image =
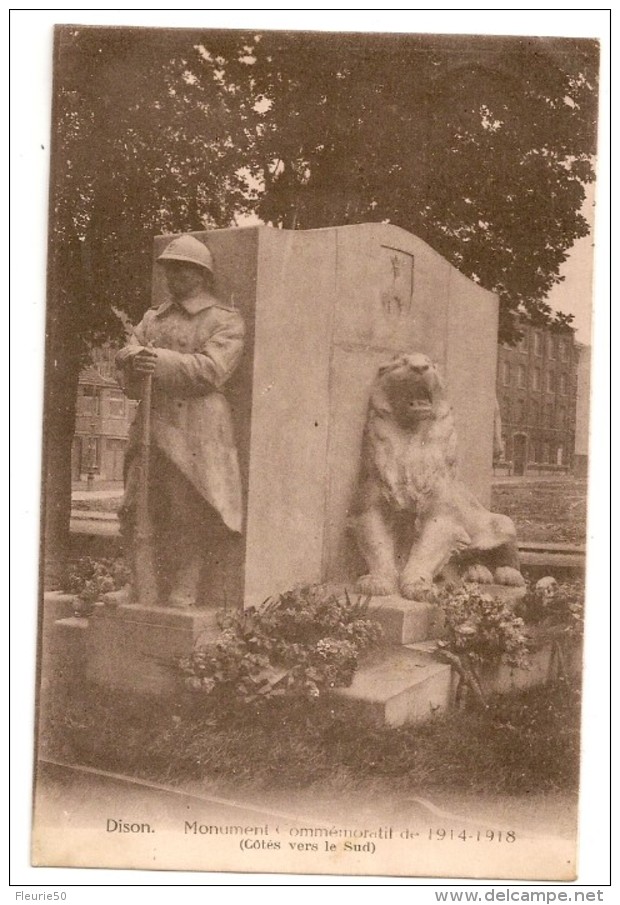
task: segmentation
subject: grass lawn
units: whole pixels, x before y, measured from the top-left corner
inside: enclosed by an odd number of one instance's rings
[[[580,693],[575,681],[564,681],[494,700],[488,711],[454,711],[421,725],[396,728],[382,726],[349,703],[333,697],[308,700],[275,699],[251,705],[214,708],[205,699],[187,693],[175,701],[134,697],[81,684],[53,692],[41,710],[40,756],[170,783],[219,782],[258,789],[299,790],[329,786],[338,795],[385,787],[397,792],[432,790],[510,794],[573,792],[578,787]]]
[[[567,477],[563,479],[534,482],[495,484],[492,490],[492,510],[510,516],[516,524],[518,540],[528,541],[582,544],[586,542],[587,483],[585,479]]]

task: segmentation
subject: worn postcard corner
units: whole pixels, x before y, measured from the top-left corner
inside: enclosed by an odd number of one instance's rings
[[[592,255],[599,51],[592,39],[66,26],[55,28],[45,385],[42,573],[32,864],[36,866],[548,881],[577,878],[580,727],[589,422]]]

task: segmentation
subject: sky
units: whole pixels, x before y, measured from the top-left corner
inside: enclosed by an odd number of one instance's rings
[[[51,28],[53,23],[74,21],[89,24],[171,25],[165,18],[161,21],[147,11],[96,11],[92,14],[83,10],[75,11],[79,16],[59,15],[56,10],[46,13],[47,23],[42,16],[31,17],[30,11],[17,11],[16,24],[13,28],[13,40],[19,40],[18,28],[23,31],[22,40],[38,42],[41,53],[38,58],[39,76],[34,75],[39,88],[34,115],[40,125],[37,137],[46,157],[49,128],[49,111],[51,104],[51,83],[44,78],[51,68]],[[592,229],[590,235],[576,242],[560,272],[565,279],[551,290],[547,300],[552,309],[575,315],[573,323],[578,341],[590,345],[592,332],[593,254],[595,236]],[[521,10],[514,13],[514,25],[509,14],[502,13],[497,17],[503,28],[496,28],[495,33],[513,34],[526,33],[597,36],[596,19],[587,12],[571,13],[575,21],[574,26],[569,16],[563,16],[561,32],[557,28],[557,19],[552,15],[546,18]],[[594,226],[594,207],[595,187],[589,185],[582,212],[590,224]],[[42,206],[37,219],[42,223],[39,233],[41,259],[45,261],[46,225],[45,210]],[[264,27],[290,27],[281,11],[273,14],[275,20],[259,23]],[[251,27],[242,15],[238,22],[230,10],[225,20],[231,27]],[[195,26],[200,24],[196,15],[189,11],[190,21],[175,19],[174,24]],[[458,16],[454,16],[450,24],[455,33],[460,30],[470,30],[458,25]],[[490,11],[486,11],[477,24],[481,33]],[[39,197],[45,206],[47,200],[47,185]],[[330,23],[334,20],[321,16],[312,22]],[[415,19],[424,31],[425,18],[416,15]],[[387,21],[380,26],[379,19],[373,30],[388,29]],[[467,26],[474,24],[470,11],[466,11]],[[252,219],[240,218],[239,223],[246,226]],[[434,23],[436,31],[445,31],[445,23],[439,27]],[[31,164],[31,160],[23,160],[27,170]],[[295,27],[303,27],[303,23],[295,21]],[[35,163],[39,170],[40,159]]]
[[[581,211],[591,226],[590,235],[578,240],[569,251],[567,260],[561,268],[560,273],[566,279],[554,287],[546,298],[552,309],[574,315],[573,325],[576,330],[576,340],[589,346],[591,342],[594,254],[596,240],[596,229],[594,213],[595,207],[595,187],[592,183],[587,188],[586,198]]]

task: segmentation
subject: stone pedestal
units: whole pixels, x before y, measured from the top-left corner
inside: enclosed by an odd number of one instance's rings
[[[89,620],[86,678],[106,686],[133,692],[160,695],[171,694],[180,689],[181,675],[179,668],[180,659],[189,655],[198,643],[211,641],[218,633],[215,610],[189,611],[164,608],[149,608],[131,604],[122,604],[100,606]]]
[[[428,720],[435,714],[446,711],[452,705],[454,681],[451,667],[440,662],[427,652],[398,647],[366,664],[355,673],[351,686],[337,691],[340,697],[357,702],[365,707],[381,721],[393,726]]]
[[[454,706],[458,677],[450,665],[440,662],[434,654],[436,641],[426,640],[395,647],[362,664],[355,674],[350,687],[336,691],[339,696],[355,702],[382,722],[394,726],[425,721],[436,715],[444,713]],[[489,697],[523,690],[546,684],[564,675],[577,675],[582,671],[580,639],[567,638],[563,631],[546,635],[530,653],[528,668],[512,667],[503,657],[498,663],[486,665],[479,675],[483,693]]]
[[[437,607],[429,603],[406,600],[399,596],[394,595],[381,597],[372,597],[368,609],[368,615],[382,625],[385,640],[391,644],[406,644],[441,637],[443,625],[442,611]]]
[[[441,608],[431,603],[408,600],[398,595],[371,597],[368,609],[369,615],[383,626],[385,640],[391,644],[408,644],[441,638],[444,630],[444,620]],[[481,586],[481,591],[509,603],[515,603],[524,596],[526,588],[494,585]]]
[[[247,324],[247,346],[239,369],[225,389],[233,410],[244,485],[245,523],[243,538],[221,555],[222,575],[215,578],[214,604],[254,605],[297,584],[352,580],[361,568],[346,526],[357,477],[369,392],[379,366],[398,352],[422,351],[435,359],[444,371],[459,433],[459,476],[486,505],[490,497],[498,308],[497,297],[471,282],[421,240],[398,227],[377,223],[306,231],[287,231],[261,227],[194,233],[213,253],[217,296],[240,310]],[[166,298],[163,277],[155,267],[154,302],[159,305]],[[170,240],[170,236],[155,239],[156,257]]]
[[[184,611],[162,608],[147,608],[126,603],[125,592],[108,595],[106,604],[98,604],[89,619],[68,615],[75,608],[72,595],[48,594],[45,600],[43,644],[42,693],[45,698],[56,682],[83,677],[124,692],[163,695],[174,694],[181,686],[180,660],[202,642],[213,642],[218,632],[214,610]],[[441,611],[435,606],[394,596],[371,599],[368,614],[382,623],[387,645],[365,660],[355,674],[351,686],[337,691],[338,695],[364,708],[389,725],[424,721],[453,707],[457,678],[450,665],[440,662],[434,655],[436,639],[442,636]],[[575,675],[581,671],[581,643],[567,638],[561,630],[539,634],[527,669],[517,669],[502,661],[483,670],[480,677],[484,691],[489,695],[524,689],[551,681],[564,672]],[[512,600],[522,595],[523,589],[492,587]]]
[[[44,618],[41,654],[41,684],[40,689],[43,697],[54,685],[83,679],[88,664],[89,620],[85,618],[69,615],[54,619],[49,617]]]

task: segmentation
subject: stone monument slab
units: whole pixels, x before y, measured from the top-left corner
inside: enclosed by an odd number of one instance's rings
[[[445,373],[456,414],[459,439],[459,476],[486,506],[490,496],[498,299],[466,278],[420,239],[395,226],[382,224],[365,224],[306,231],[285,231],[264,226],[193,233],[212,251],[216,278],[215,295],[241,312],[248,328],[243,360],[225,390],[232,409],[244,488],[244,533],[216,557],[209,598],[214,606],[256,605],[296,584],[353,580],[359,573],[359,561],[347,525],[356,484],[369,391],[379,365],[391,354],[421,350],[436,360]],[[162,303],[166,292],[162,276],[155,272],[154,304]],[[155,239],[155,257],[170,240],[170,236]]]

